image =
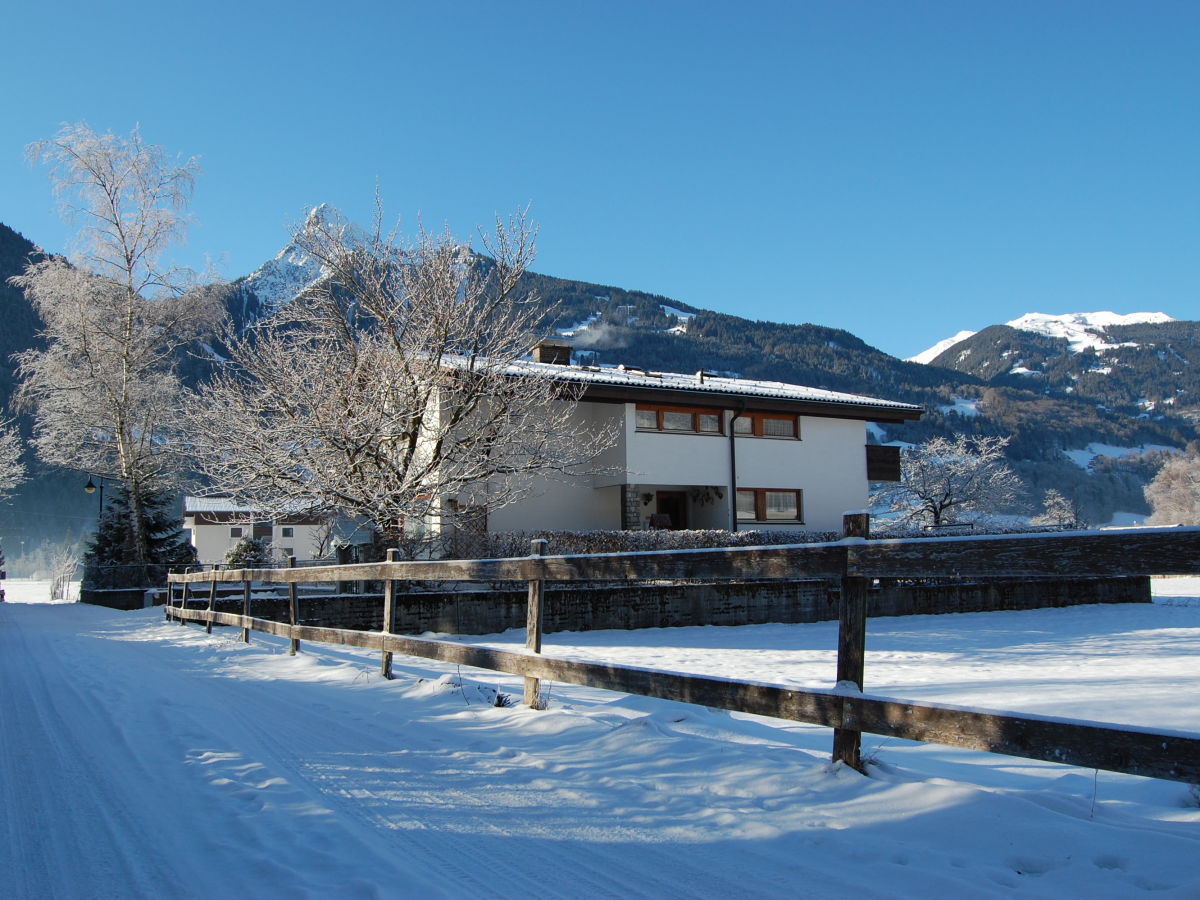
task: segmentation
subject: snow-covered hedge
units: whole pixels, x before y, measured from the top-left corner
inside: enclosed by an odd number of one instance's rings
[[[839,535],[831,533],[810,533],[755,531],[693,530],[633,530],[627,531],[551,531],[505,532],[482,534],[460,534],[455,537],[451,555],[457,558],[476,559],[528,556],[532,540],[542,538],[548,540],[547,555],[564,555],[773,545],[818,542],[838,539]]]
[[[897,538],[964,537],[992,535],[1027,534],[1041,533],[1049,534],[1072,530],[1083,529],[1085,526],[1032,525],[1028,524],[992,521],[977,521],[975,522],[952,523],[936,528],[914,525],[872,529],[871,536],[876,539]]]

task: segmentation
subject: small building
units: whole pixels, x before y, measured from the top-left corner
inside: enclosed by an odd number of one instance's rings
[[[183,524],[202,564],[222,563],[227,552],[241,540],[248,537],[264,539],[274,556],[281,560],[293,555],[300,561],[324,557],[331,551],[328,519],[323,516],[298,514],[272,519],[250,507],[222,497],[204,497],[186,496],[183,502]]]

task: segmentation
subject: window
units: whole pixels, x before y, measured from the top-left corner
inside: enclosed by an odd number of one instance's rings
[[[241,538],[243,535],[243,528],[239,526],[230,527],[230,538]]]
[[[285,526],[280,528],[282,538],[290,538],[294,537],[294,531],[293,527],[289,526]]]
[[[797,491],[763,491],[763,504],[766,520],[788,520],[795,521],[799,519],[799,504]]]
[[[722,423],[722,413],[718,411],[685,407],[652,406],[639,404],[636,409],[636,429],[680,433],[721,434],[723,430]]]
[[[796,437],[796,417],[762,417],[761,422],[763,436],[774,437]]]
[[[678,411],[664,410],[661,415],[662,429],[670,431],[692,431],[697,430],[694,415],[690,413]]]
[[[739,489],[736,496],[737,506],[737,518],[741,521],[782,522],[803,522],[802,490],[752,489]]]
[[[799,416],[783,414],[750,412],[743,414],[734,420],[734,433],[738,435],[794,439],[800,439],[800,425]]]

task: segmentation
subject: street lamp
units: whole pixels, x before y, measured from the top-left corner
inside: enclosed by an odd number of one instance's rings
[[[103,507],[104,478],[100,476],[95,476],[100,480],[99,489],[99,508],[98,521],[102,517]],[[97,486],[93,481],[90,473],[88,480],[83,489],[89,495],[96,492]]]

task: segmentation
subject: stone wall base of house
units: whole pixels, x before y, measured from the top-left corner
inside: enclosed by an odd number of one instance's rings
[[[838,619],[837,586],[823,581],[711,583],[673,583],[567,588],[546,585],[545,632],[689,626],[813,622]],[[1104,603],[1151,602],[1149,577],[1054,581],[933,584],[887,583],[872,588],[868,596],[869,617],[1041,608]],[[527,592],[523,589],[399,594],[396,605],[397,633],[424,633],[489,634],[525,626]],[[301,623],[364,630],[382,629],[382,595],[366,593],[299,597]],[[281,597],[255,597],[251,611],[254,616],[287,621],[286,601]],[[241,597],[217,600],[217,608],[231,612],[241,612]],[[207,602],[196,598],[188,606],[203,607]]]

